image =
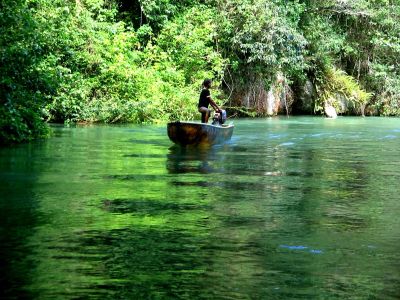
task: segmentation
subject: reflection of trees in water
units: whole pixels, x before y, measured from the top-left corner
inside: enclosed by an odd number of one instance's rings
[[[325,145],[332,150],[327,153],[326,149],[317,149],[305,148],[301,150],[293,149],[293,153],[288,152],[287,159],[282,161],[282,189],[276,196],[281,219],[278,227],[271,231],[266,230],[263,237],[259,239],[260,243],[258,249],[266,249],[262,256],[265,260],[264,265],[272,270],[280,271],[272,276],[265,276],[266,284],[285,282],[292,287],[282,292],[282,296],[301,297],[301,292],[309,289],[319,295],[345,297],[355,290],[359,291],[357,295],[366,296],[382,289],[382,282],[378,283],[365,274],[365,256],[368,249],[362,244],[363,237],[355,237],[355,230],[373,227],[370,213],[365,214],[366,209],[375,205],[371,201],[371,184],[370,179],[373,169],[365,161],[357,159],[357,152],[347,156],[333,146]],[[268,244],[268,240],[273,240],[276,244],[280,239],[282,244],[297,245],[306,250],[272,250]],[[351,262],[346,259],[346,252],[359,253],[359,257]],[[350,245],[348,240],[339,232],[347,230],[355,245]],[[321,255],[314,251],[310,251],[314,246],[324,250]],[[338,270],[337,274],[328,266],[336,265]],[[381,261],[375,260],[376,265],[384,265]],[[348,250],[337,250],[347,246]],[[299,295],[292,291],[299,291]]]
[[[30,248],[28,244],[30,239],[35,234],[35,228],[38,224],[38,214],[36,210],[37,202],[33,190],[39,173],[41,169],[35,160],[39,159],[35,144],[29,144],[7,149],[1,149],[0,160],[0,243],[0,299],[32,298],[32,296],[28,291],[24,289],[30,282],[31,278],[30,270],[34,267],[29,259],[34,249]]]
[[[258,237],[265,225],[265,217],[257,213],[262,205],[258,199],[264,195],[268,188],[263,181],[259,179],[258,161],[257,156],[247,152],[247,147],[232,147],[222,150],[225,158],[217,163],[224,166],[223,170],[216,174],[216,183],[211,185],[213,198],[209,220],[209,236],[203,250],[205,254],[209,257],[206,271],[201,280],[214,291],[217,298],[222,295],[227,298],[238,299],[257,297],[261,288],[259,275],[263,274],[264,268],[260,263],[260,259],[254,242]]]
[[[90,249],[92,260],[88,257],[82,257],[87,262],[80,269],[76,270],[76,276],[83,276],[79,284],[71,287],[64,292],[67,297],[73,296],[75,298],[91,296],[96,297],[103,297],[107,299],[196,299],[200,298],[211,299],[212,291],[203,285],[199,278],[204,271],[206,260],[201,249],[207,238],[204,232],[193,232],[171,228],[164,228],[148,226],[138,226],[130,228],[95,231],[85,231],[76,236],[66,240],[64,244],[69,244],[74,246],[68,249],[58,249],[59,254],[64,254],[65,263],[77,261],[82,253]],[[96,279],[90,280],[91,275]],[[61,281],[63,278],[55,278]]]
[[[341,220],[335,220],[333,225],[338,229],[343,228],[354,230],[354,226],[368,226],[368,216],[362,215],[352,201],[354,194],[361,205],[367,205],[362,194],[367,188],[369,170],[362,164],[356,166],[344,159],[333,160],[321,149],[270,148],[264,151],[263,156],[250,152],[226,155],[225,173],[219,174],[220,180],[230,192],[218,191],[216,195],[213,208],[213,218],[216,225],[212,230],[207,249],[213,253],[208,270],[219,274],[218,279],[210,282],[216,290],[236,290],[237,296],[241,293],[258,297],[302,297],[305,293],[309,295],[323,295],[330,296],[338,290],[344,279],[348,279],[348,287],[365,289],[365,295],[375,288],[359,276],[358,280],[351,269],[344,269],[342,276],[317,276],[318,272],[324,275],[330,263],[330,254],[324,252],[331,244],[328,236],[319,236],[325,230],[318,228],[328,218],[323,211],[339,203],[345,203],[346,211],[341,212]],[[291,250],[279,249],[280,244],[298,245],[306,251],[297,255]],[[327,196],[337,184],[343,185],[333,200]],[[324,290],[334,286],[337,290]],[[222,283],[218,280],[231,278]],[[349,289],[342,294],[348,295]]]
[[[154,298],[187,299],[267,299],[316,298],[345,298],[357,290],[360,295],[379,295],[383,280],[378,270],[374,273],[370,267],[387,270],[393,265],[386,280],[393,293],[398,281],[393,275],[397,263],[394,254],[389,261],[382,250],[365,247],[360,250],[358,243],[370,234],[371,218],[377,215],[372,196],[365,197],[371,187],[371,174],[374,164],[365,164],[356,151],[349,159],[344,158],[340,151],[328,143],[323,145],[333,150],[329,153],[312,145],[283,147],[266,144],[262,147],[229,145],[207,149],[192,149],[172,148],[168,150],[149,143],[145,148],[140,144],[130,145],[128,152],[112,152],[108,158],[100,154],[111,147],[107,143],[99,153],[99,162],[108,161],[94,175],[86,171],[73,182],[64,183],[64,177],[52,183],[51,190],[65,193],[57,198],[50,193],[41,199],[41,213],[52,218],[35,233],[35,265],[35,280],[31,287],[45,297],[82,298],[121,298],[144,299]],[[8,283],[15,284],[28,278],[15,268]],[[83,159],[70,170],[78,173],[92,164],[88,159]],[[11,236],[20,236],[16,217],[10,224]],[[21,183],[21,197],[29,198],[30,184]],[[29,223],[38,223],[31,211],[21,216]],[[20,263],[13,261],[12,266],[28,271],[27,259]],[[22,241],[12,247],[25,247],[30,234],[23,233]],[[51,169],[64,169],[66,162],[53,164]],[[41,184],[38,188],[42,192],[48,191]],[[30,252],[23,250],[17,259]],[[365,223],[356,223],[356,216]],[[296,246],[291,249],[280,245]],[[60,161],[65,161],[67,154]]]
[[[342,153],[343,149],[339,148],[336,145],[326,141],[328,152],[324,149],[316,150],[309,150],[305,151],[305,156],[303,160],[303,167],[307,173],[313,174],[310,180],[306,180],[303,185],[305,188],[301,199],[302,211],[312,213],[312,211],[319,212],[313,214],[315,224],[323,224],[327,222],[334,222],[336,230],[352,230],[358,228],[364,228],[370,226],[370,217],[362,213],[362,209],[371,203],[366,195],[370,194],[370,173],[375,171],[368,168],[367,162],[357,158],[358,156],[357,149],[352,153]]]
[[[207,201],[207,217],[204,221],[203,228],[207,234],[198,251],[202,262],[201,269],[204,271],[199,273],[196,279],[201,285],[201,293],[211,298],[225,297],[235,299],[242,299],[254,293],[254,289],[257,285],[256,280],[252,276],[259,265],[253,258],[248,242],[249,236],[255,234],[248,231],[249,222],[253,224],[254,229],[264,222],[259,216],[252,216],[252,212],[247,211],[248,215],[241,215],[246,208],[253,209],[248,197],[251,193],[247,189],[255,191],[264,187],[258,183],[247,180],[232,180],[237,175],[232,168],[236,168],[238,163],[243,163],[243,157],[232,155],[233,152],[239,154],[247,149],[226,145],[209,149],[171,148],[167,158],[167,169],[169,173],[175,175],[169,182],[178,190],[171,190],[170,194],[178,196],[184,195],[183,199],[190,198]],[[243,192],[248,195],[243,197]]]

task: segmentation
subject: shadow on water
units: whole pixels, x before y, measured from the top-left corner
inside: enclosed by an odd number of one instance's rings
[[[189,203],[175,203],[162,201],[152,200],[128,199],[107,199],[102,202],[102,208],[106,211],[113,213],[124,214],[129,213],[134,214],[137,216],[154,216],[162,214],[169,214],[167,213],[176,214],[189,213],[196,210],[203,210],[207,209],[207,206],[203,204]]]
[[[180,147],[175,145],[169,148],[169,152],[167,155],[167,160],[166,167],[169,174],[192,173],[199,173],[203,174],[214,173],[219,172],[219,170],[213,166],[212,162],[217,159],[217,149],[219,148],[213,147],[204,148],[188,147]]]
[[[54,249],[58,256],[53,258],[61,259],[67,264],[81,260],[83,264],[75,271],[83,277],[97,276],[98,280],[94,281],[82,281],[79,285],[56,292],[59,296],[79,298],[92,297],[106,299],[212,299],[213,290],[208,287],[201,279],[207,271],[207,265],[210,258],[202,249],[208,243],[207,235],[175,229],[171,230],[155,228],[138,227],[134,228],[117,229],[106,231],[85,231],[73,237],[65,237],[60,244],[69,245],[68,247],[58,247]],[[95,258],[91,263],[88,259],[89,255]],[[86,255],[81,256],[84,250]]]
[[[0,299],[6,299],[29,298],[33,295],[23,288],[31,282],[31,276],[32,262],[28,257],[35,251],[29,245],[29,240],[35,233],[35,228],[39,223],[39,216],[36,210],[38,204],[36,201],[32,190],[36,183],[38,171],[36,167],[35,161],[39,159],[34,148],[38,146],[34,144],[30,145],[23,145],[8,149],[0,149],[0,262]],[[17,159],[9,161],[8,157],[16,157]]]

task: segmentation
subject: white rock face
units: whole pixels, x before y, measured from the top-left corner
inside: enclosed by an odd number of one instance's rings
[[[267,115],[271,116],[275,114],[274,107],[275,109],[275,102],[276,100],[272,89],[271,88],[267,95]]]
[[[337,113],[335,108],[331,105],[326,104],[324,108],[326,116],[329,118],[337,118]]]

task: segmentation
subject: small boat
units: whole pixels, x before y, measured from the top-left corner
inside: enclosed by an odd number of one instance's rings
[[[168,123],[167,129],[170,140],[179,145],[183,146],[194,145],[192,146],[205,145],[210,145],[222,143],[226,141],[230,140],[234,129],[234,125],[230,124],[214,125],[205,123],[191,122],[185,122],[177,121]]]

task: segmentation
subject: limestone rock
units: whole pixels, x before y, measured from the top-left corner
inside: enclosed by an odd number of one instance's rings
[[[304,85],[298,88],[298,92],[297,99],[296,109],[302,112],[308,113],[312,113],[314,110],[315,99],[317,98],[317,94],[316,89],[313,83],[309,80],[307,80]]]
[[[266,107],[266,111],[267,115],[272,116],[276,114],[277,113],[275,110],[276,105],[275,103],[276,101],[274,93],[272,87],[268,92],[267,96]]]
[[[331,105],[327,103],[325,103],[324,107],[325,115],[329,118],[337,118],[337,113],[335,108]]]

